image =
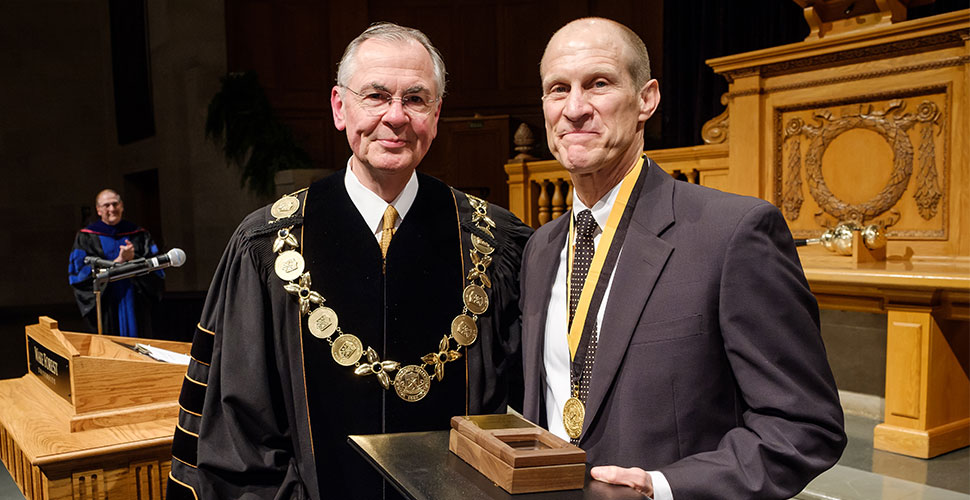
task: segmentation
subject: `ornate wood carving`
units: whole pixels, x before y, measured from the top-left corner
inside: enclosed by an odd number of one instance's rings
[[[936,215],[938,203],[943,196],[939,185],[936,161],[935,147],[933,141],[933,134],[934,124],[939,125],[940,112],[935,104],[929,101],[923,101],[917,111],[917,117],[922,124],[921,129],[920,156],[920,167],[917,177],[917,187],[915,197],[920,215],[927,220],[931,219]],[[937,129],[942,131],[942,127]]]
[[[533,148],[535,141],[533,133],[526,123],[521,123],[514,133],[513,141],[515,145],[514,150],[519,153],[512,159],[523,161],[536,159],[529,153]]]
[[[707,144],[718,144],[726,142],[728,138],[729,108],[729,102],[727,92],[721,96],[721,104],[725,106],[725,110],[722,113],[708,121],[702,126],[701,134],[703,141]]]
[[[794,72],[806,69],[818,70],[817,69],[891,57],[896,57],[949,47],[959,46],[964,43],[963,38],[968,30],[957,30],[913,39],[901,40],[883,44],[838,52],[768,64],[760,67],[761,76],[767,77]]]
[[[830,103],[825,107],[809,108],[787,119],[779,141],[778,160],[779,169],[777,178],[781,207],[787,220],[796,221],[801,215],[804,201],[802,173],[812,199],[820,210],[813,215],[816,226],[829,227],[841,222],[852,222],[863,225],[874,221],[886,227],[896,224],[901,218],[898,206],[913,178],[912,196],[921,218],[928,221],[936,217],[944,197],[936,152],[935,137],[942,135],[944,118],[940,106],[931,99],[914,97],[910,99],[894,98],[883,105],[861,104],[844,108],[837,118],[829,108],[840,103]],[[892,166],[882,189],[868,200],[853,203],[843,200],[833,192],[823,174],[822,159],[827,149],[835,139],[852,130],[864,130],[875,132],[889,145],[892,152]],[[939,236],[938,232],[896,227],[889,235],[899,237],[916,237]],[[809,111],[816,124],[806,123],[802,116]],[[919,166],[914,175],[914,154],[918,154]],[[912,128],[918,132],[912,139],[909,133]],[[918,142],[918,153],[914,153],[914,140]],[[858,172],[861,177],[872,172]]]
[[[803,201],[801,174],[801,146],[800,135],[805,123],[799,118],[793,118],[786,128],[786,140],[789,149],[788,162],[788,175],[785,181],[782,209],[785,216],[789,221],[798,219]]]
[[[960,56],[921,64],[898,66],[882,70],[854,73],[837,77],[804,81],[783,85],[769,85],[759,89],[749,89],[725,93],[727,101],[738,97],[755,94],[761,94],[765,95],[773,93],[806,88],[818,87],[868,79],[872,79],[899,74],[911,73],[962,65],[970,63],[970,56]]]

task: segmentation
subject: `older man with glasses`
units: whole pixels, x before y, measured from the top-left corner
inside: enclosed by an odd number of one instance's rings
[[[341,59],[331,97],[335,127],[346,132],[352,153],[346,169],[251,214],[236,231],[217,270],[193,344],[193,358],[182,391],[180,417],[174,443],[168,498],[395,498],[399,496],[346,444],[347,435],[444,429],[454,414],[504,412],[510,400],[510,387],[520,387],[518,273],[522,250],[531,230],[508,212],[415,171],[435,136],[445,85],[445,70],[441,56],[422,32],[388,23],[375,24],[350,43]]]
[[[68,281],[72,288],[81,314],[91,332],[130,337],[152,337],[151,312],[160,300],[164,287],[164,271],[157,270],[147,274],[110,283],[102,292],[100,326],[98,322],[97,300],[94,288],[95,275],[102,266],[92,265],[86,262],[86,258],[95,257],[105,262],[118,264],[157,255],[159,250],[148,231],[134,223],[123,219],[124,204],[120,195],[112,189],[104,189],[97,194],[95,199],[96,211],[99,219],[83,228],[76,234],[68,264]]]

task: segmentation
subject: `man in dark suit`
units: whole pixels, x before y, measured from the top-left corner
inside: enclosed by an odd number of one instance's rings
[[[536,231],[526,249],[521,273],[526,416],[585,449],[594,479],[631,486],[655,499],[788,499],[838,459],[845,445],[842,410],[819,332],[817,304],[805,280],[787,225],[777,208],[763,200],[729,194],[674,180],[642,154],[644,124],[659,104],[658,83],[650,78],[647,51],[637,34],[613,21],[593,18],[574,21],[558,31],[548,43],[540,67],[549,148],[568,171],[574,187],[573,210]]]

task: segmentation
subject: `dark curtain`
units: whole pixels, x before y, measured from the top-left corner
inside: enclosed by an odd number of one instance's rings
[[[809,31],[800,7],[792,1],[772,0],[737,0],[726,2],[703,0],[669,0],[664,2],[664,41],[663,78],[660,82],[661,94],[662,140],[664,148],[691,146],[702,143],[700,132],[704,123],[722,112],[724,108],[720,103],[720,96],[727,91],[727,82],[704,63],[708,59],[802,41]]]
[[[699,0],[665,0],[664,5],[663,77],[660,82],[661,94],[660,114],[662,119],[662,148],[670,148],[702,144],[700,133],[703,124],[724,111],[719,99],[727,90],[727,81],[704,63],[708,59],[802,41],[808,34],[809,30],[801,9],[795,2],[788,0],[743,0],[721,1]],[[910,20],[968,8],[970,4],[969,0],[937,0],[932,4],[911,8],[907,14]]]

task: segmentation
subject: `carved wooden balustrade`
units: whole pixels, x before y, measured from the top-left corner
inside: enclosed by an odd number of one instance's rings
[[[571,209],[572,205],[572,185],[567,173],[558,161],[516,157],[505,164],[509,187],[509,209],[527,224],[537,228]],[[645,151],[646,155],[673,176],[689,182],[723,189],[728,170],[728,148],[726,144],[707,144],[699,146],[681,148]]]

